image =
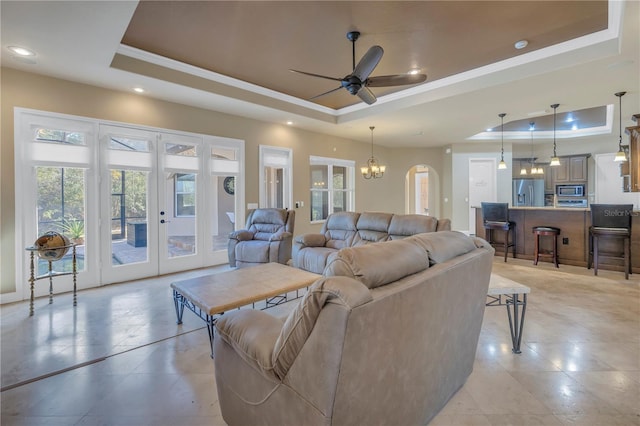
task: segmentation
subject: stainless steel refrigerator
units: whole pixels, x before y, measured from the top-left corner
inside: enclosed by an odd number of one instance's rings
[[[544,179],[513,179],[513,201],[512,205],[515,207],[532,206],[544,207]]]

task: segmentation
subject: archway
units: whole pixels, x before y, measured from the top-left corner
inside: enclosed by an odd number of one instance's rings
[[[411,167],[407,172],[405,178],[405,213],[410,214],[421,214],[439,217],[440,211],[440,185],[438,173],[431,167],[427,164],[419,164]]]

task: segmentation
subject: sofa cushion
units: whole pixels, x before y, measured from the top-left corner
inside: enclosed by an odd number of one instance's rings
[[[329,256],[328,263],[323,272],[324,276],[347,276],[357,279],[370,289],[387,284],[428,268],[429,264],[429,259],[426,252],[421,246],[401,240],[395,240],[382,243],[370,244],[343,249]]]
[[[252,222],[248,226],[248,230],[254,234],[254,240],[264,240],[268,241],[274,233],[284,231],[285,226],[287,219],[288,212],[283,209],[268,208],[266,209],[258,209],[254,211],[248,220]]]
[[[357,230],[356,235],[351,246],[355,246],[388,240],[388,230],[393,214],[378,212],[363,212],[360,216],[357,223]]]
[[[268,241],[254,240],[249,240],[235,246],[235,253],[237,261],[241,261],[249,259],[255,263],[269,263],[269,256],[270,244]]]
[[[429,261],[431,265],[445,262],[455,257],[468,253],[476,248],[476,243],[474,239],[458,231],[438,231],[440,232],[424,233],[415,235],[407,238],[403,241],[413,243],[423,248],[428,253]]]
[[[322,274],[324,269],[327,264],[330,255],[337,252],[337,249],[325,247],[314,247],[311,249],[300,250],[296,258],[296,267],[313,273]]]
[[[388,231],[390,239],[401,239],[416,234],[436,231],[438,224],[438,219],[434,217],[430,216],[414,214],[409,214],[405,215],[394,215],[389,226],[389,230]]]
[[[357,224],[360,214],[355,212],[337,212],[330,215],[323,226],[322,231],[326,238],[326,242],[325,246],[329,248],[339,249],[351,246],[357,230]]]

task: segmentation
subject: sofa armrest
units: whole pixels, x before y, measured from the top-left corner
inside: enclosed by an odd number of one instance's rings
[[[267,378],[274,380],[278,380],[273,367],[272,356],[274,347],[283,327],[283,321],[262,311],[249,309],[229,312],[224,314],[216,321],[215,330],[216,338],[220,338],[234,349],[235,353],[248,365],[262,374]]]
[[[438,221],[436,231],[450,231],[451,229],[451,220],[446,218],[444,219],[438,219]]]
[[[238,241],[245,241],[252,240],[254,236],[254,233],[244,229],[240,230],[234,231],[229,234],[229,239],[234,239]]]
[[[276,376],[283,380],[298,356],[307,339],[311,333],[322,310],[326,304],[340,305],[343,309],[350,310],[372,300],[371,292],[361,283],[349,277],[335,276],[337,277],[324,277],[317,280],[308,290],[303,298],[289,315],[282,326],[280,335],[274,345],[272,363]]]
[[[326,237],[322,234],[317,234],[309,233],[307,234],[303,234],[295,237],[295,242],[301,245],[308,247],[324,247],[326,243]]]
[[[270,242],[277,241],[281,241],[292,238],[292,233],[283,231],[282,232],[278,232],[272,235],[269,239]]]

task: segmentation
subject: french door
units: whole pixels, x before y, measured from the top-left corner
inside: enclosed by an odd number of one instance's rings
[[[182,133],[36,111],[16,109],[16,164],[22,165],[16,179],[16,240],[19,253],[24,252],[17,261],[16,279],[27,283],[29,255],[24,249],[39,235],[49,230],[78,235],[78,289],[218,264],[227,262],[227,236],[238,223],[241,228],[244,222],[243,141],[206,135]],[[69,291],[72,283],[70,278],[60,277],[54,285],[54,292]],[[23,287],[17,290],[18,298],[27,297]],[[44,295],[45,290],[36,288],[36,295]]]
[[[109,283],[202,267],[227,261],[226,245],[228,233],[234,229],[235,220],[231,222],[230,217],[241,217],[234,187],[239,175],[239,148],[232,143],[212,138],[205,140],[204,136],[151,131],[112,125],[100,125],[100,142],[104,159],[102,176],[110,176],[102,182],[102,211],[110,211],[110,226],[103,226],[101,235],[103,259],[102,282]]]

